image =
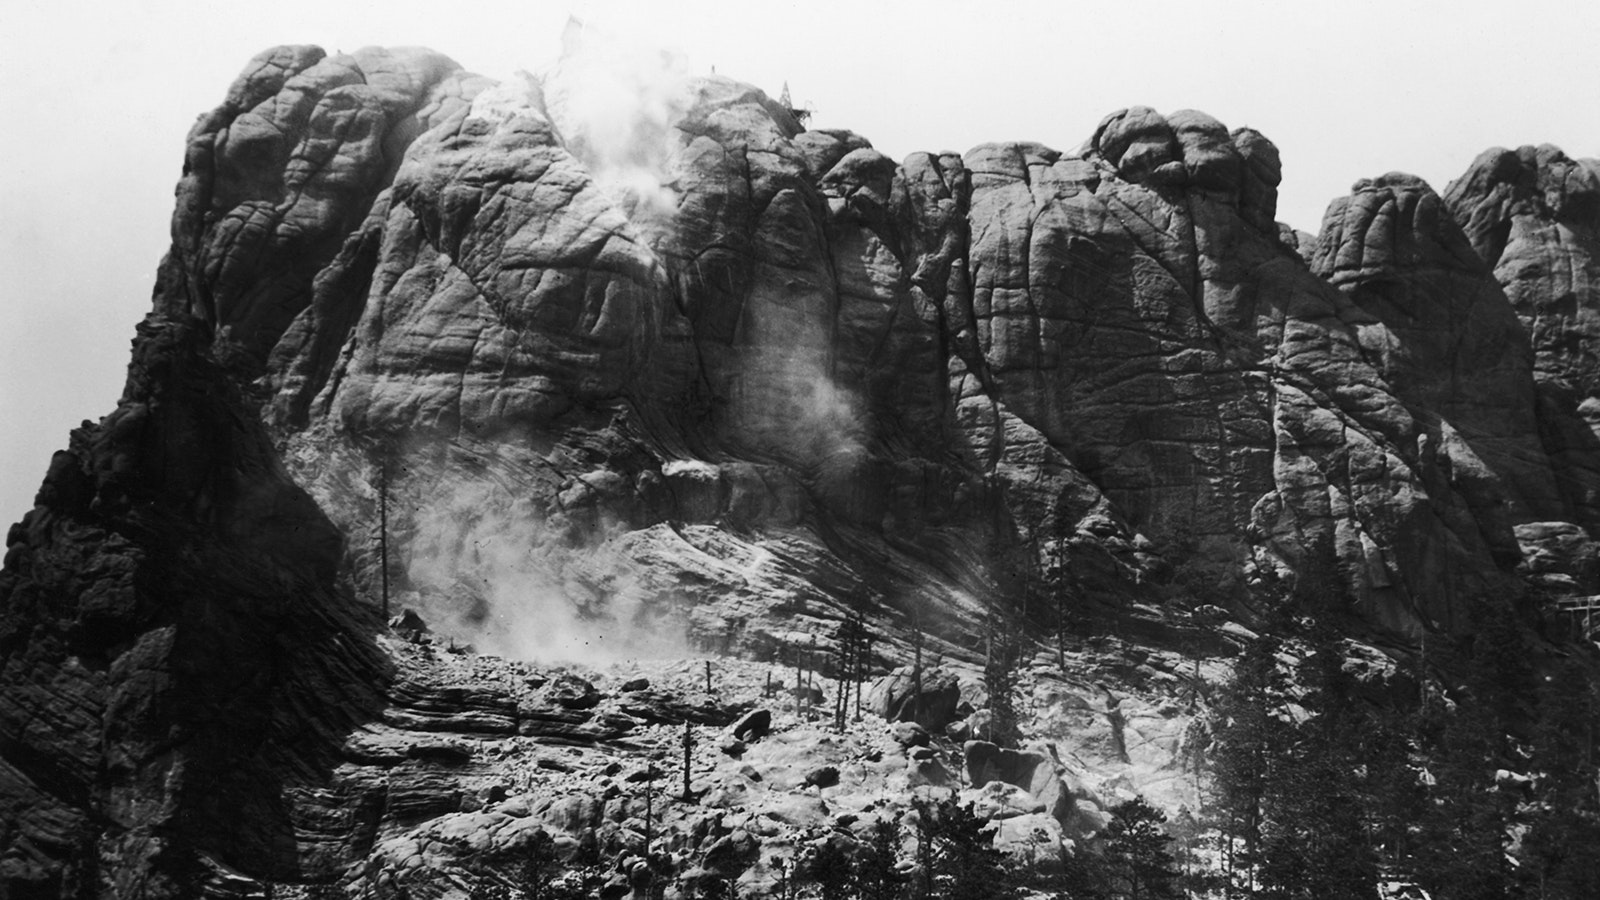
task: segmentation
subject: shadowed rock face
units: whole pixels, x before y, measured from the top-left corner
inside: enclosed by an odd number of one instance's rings
[[[1596,339],[1600,334],[1600,161],[1568,159],[1558,148],[1546,146],[1488,150],[1444,192],[1448,207],[1465,232],[1478,256],[1492,268],[1533,347],[1540,431],[1563,495],[1572,507],[1571,519],[1593,529],[1600,514],[1600,465],[1595,454],[1600,415],[1600,386]]]
[[[849,131],[810,131],[758,90],[723,78],[691,79],[652,124],[650,153],[621,180],[598,136],[578,129],[561,76],[496,86],[430,51],[367,49],[348,56],[291,46],[261,54],[190,136],[168,255],[120,407],[57,457],[34,510],[10,535],[0,597],[0,833],[12,896],[178,896],[226,865],[260,879],[325,880],[392,828],[458,807],[454,776],[428,770],[409,783],[378,771],[408,758],[404,737],[349,743],[343,736],[387,703],[386,727],[419,732],[489,729],[596,741],[630,727],[583,712],[522,709],[512,691],[392,686],[361,625],[382,583],[373,525],[383,504],[393,595],[448,633],[508,617],[547,626],[546,596],[680,625],[692,646],[771,656],[863,609],[895,645],[916,625],[944,653],[970,653],[977,613],[1064,586],[1074,611],[1160,607],[1129,630],[1173,641],[1200,603],[1251,617],[1294,594],[1325,597],[1392,634],[1459,628],[1485,594],[1593,587],[1592,530],[1600,526],[1600,287],[1600,168],[1548,148],[1488,152],[1441,197],[1409,175],[1364,181],[1330,206],[1320,236],[1282,235],[1274,219],[1280,160],[1270,140],[1192,111],[1125,110],[1104,120],[1079,156],[1015,142],[891,161]],[[515,596],[497,590],[490,544],[503,537],[541,573]],[[421,742],[423,758],[454,766],[465,751]],[[1033,605],[1041,632],[1059,623]]]
[[[74,432],[70,449],[56,455],[33,510],[11,530],[0,588],[0,813],[5,823],[4,891],[11,897],[190,896],[205,859],[216,858],[275,878],[295,878],[301,861],[342,854],[339,834],[319,837],[296,820],[304,810],[290,789],[326,778],[345,734],[377,709],[386,664],[371,644],[372,622],[335,590],[342,538],[308,495],[290,481],[261,426],[220,368],[206,357],[208,335],[189,326],[155,318],[141,326],[122,403],[111,416]]]

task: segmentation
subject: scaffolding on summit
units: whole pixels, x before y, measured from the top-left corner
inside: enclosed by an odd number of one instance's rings
[[[1596,620],[1596,613],[1600,611],[1600,595],[1563,598],[1555,601],[1554,605],[1557,611],[1565,615],[1570,623],[1579,630],[1584,639],[1593,640],[1600,625]]]
[[[807,107],[796,106],[792,100],[789,86],[785,80],[782,87],[779,100],[779,104],[790,112],[802,127],[806,127],[813,111]]]

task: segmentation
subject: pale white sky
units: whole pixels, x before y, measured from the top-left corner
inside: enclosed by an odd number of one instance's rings
[[[19,519],[71,426],[111,411],[119,393],[134,324],[146,310],[156,264],[165,249],[173,186],[180,174],[184,135],[196,116],[214,106],[251,55],[276,43],[316,43],[332,51],[370,45],[431,45],[474,71],[501,77],[551,61],[567,14],[686,53],[694,72],[711,69],[776,92],[787,79],[795,100],[815,108],[813,127],[851,127],[895,159],[917,150],[965,150],[984,141],[1037,140],[1067,152],[1081,145],[1104,115],[1129,105],[1202,109],[1229,125],[1257,127],[1277,143],[1285,160],[1279,219],[1315,232],[1324,206],[1357,179],[1399,169],[1421,175],[1440,190],[1488,146],[1550,142],[1577,156],[1600,156],[1600,5],[1590,0],[1411,2],[1405,0],[1056,2],[813,0],[806,2],[546,2],[277,0],[273,2],[6,0],[0,6],[0,120],[6,124],[0,171],[0,526]]]

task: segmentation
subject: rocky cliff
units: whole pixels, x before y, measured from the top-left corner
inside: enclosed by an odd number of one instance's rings
[[[707,651],[784,661],[859,612],[879,631],[875,667],[908,662],[912,638],[960,666],[994,610],[1020,618],[1043,645],[1070,631],[1083,694],[1050,694],[1063,710],[1095,708],[1100,677],[1154,710],[1180,681],[1181,655],[1228,653],[1218,620],[1254,624],[1285,603],[1320,602],[1358,634],[1394,642],[1465,628],[1489,597],[1535,605],[1595,591],[1594,540],[1600,517],[1600,164],[1547,147],[1489,151],[1442,194],[1401,173],[1363,181],[1330,206],[1319,237],[1293,236],[1274,222],[1279,155],[1267,137],[1191,111],[1124,110],[1105,119],[1077,155],[1022,143],[890,160],[853,132],[812,130],[759,90],[724,78],[684,78],[663,101],[628,111],[622,133],[585,111],[582,67],[569,59],[541,78],[494,85],[430,51],[285,47],[259,55],[190,135],[168,254],[117,411],[77,431],[9,542],[0,588],[0,875],[12,896],[173,896],[332,880],[347,866],[374,859],[354,886],[383,895],[413,876],[394,840],[420,841],[504,769],[429,733],[590,742],[620,739],[651,717],[620,707],[608,718],[528,694],[529,671],[493,661],[466,675],[378,633],[377,608],[413,608],[441,635],[518,659],[680,657]],[[1085,748],[1132,766],[1122,727]],[[1180,721],[1145,768],[1172,774]],[[411,884],[421,897],[460,887],[447,879]]]

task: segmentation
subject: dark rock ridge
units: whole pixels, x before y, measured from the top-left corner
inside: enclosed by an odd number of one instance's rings
[[[494,534],[532,545],[562,601],[680,623],[693,646],[768,657],[793,651],[859,609],[886,635],[874,663],[906,664],[912,628],[931,653],[970,654],[980,611],[1064,590],[1073,615],[1124,617],[1126,633],[1160,644],[1203,632],[1195,608],[1250,619],[1293,597],[1320,597],[1390,636],[1462,628],[1485,596],[1593,592],[1600,484],[1600,165],[1547,147],[1489,151],[1441,196],[1417,179],[1390,173],[1333,202],[1316,239],[1275,223],[1279,154],[1268,138],[1191,111],[1124,110],[1104,120],[1079,156],[1016,142],[891,161],[850,131],[810,131],[759,90],[721,77],[690,79],[644,172],[617,173],[549,83],[490,84],[431,51],[284,47],[260,55],[190,135],[168,253],[119,408],[57,455],[33,511],[10,533],[0,596],[0,874],[10,896],[182,896],[230,871],[273,882],[326,881],[395,828],[461,807],[455,768],[473,757],[442,734],[515,734],[583,743],[619,739],[640,721],[724,721],[661,696],[546,703],[506,690],[421,681],[372,643],[382,573],[374,525],[382,503],[392,592],[445,631],[528,613],[463,561]],[[1043,637],[1060,611],[1027,607]]]
[[[336,583],[342,538],[310,497],[289,479],[259,422],[208,353],[208,332],[157,317],[141,325],[123,399],[113,414],[74,432],[69,450],[57,453],[32,512],[11,529],[0,594],[0,818],[5,849],[0,892],[12,897],[183,896],[212,859],[270,878],[295,880],[304,861],[347,854],[349,848],[327,849],[304,817],[320,803],[303,792],[326,781],[346,732],[376,714],[388,665],[369,637],[376,623]]]
[[[1600,427],[1600,357],[1600,305],[1600,160],[1571,160],[1559,150],[1547,145],[1511,151],[1497,148],[1480,155],[1466,174],[1446,189],[1445,203],[1465,232],[1476,254],[1493,270],[1532,345],[1539,431],[1561,491],[1573,508],[1572,520],[1592,529],[1600,512],[1596,429]]]

